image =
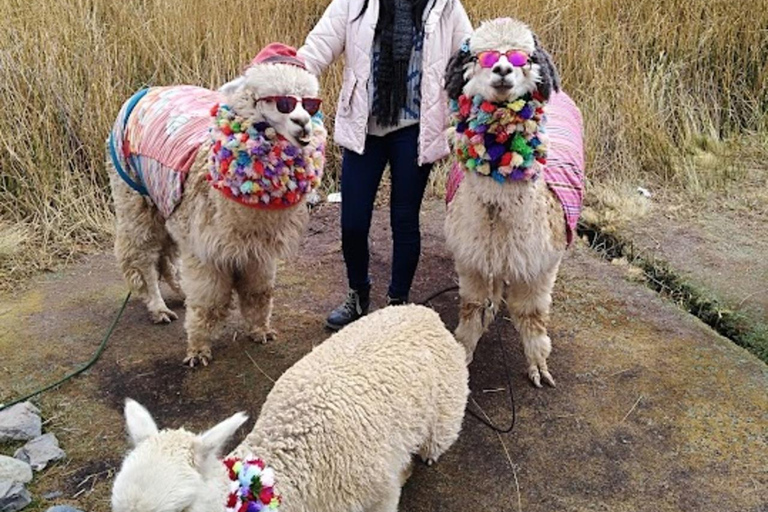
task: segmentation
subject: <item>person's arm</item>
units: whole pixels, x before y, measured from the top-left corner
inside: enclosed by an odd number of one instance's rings
[[[344,49],[349,16],[350,0],[332,0],[319,21],[308,35],[303,46],[298,51],[298,55],[303,58],[309,71],[315,75],[319,75],[340,56]]]
[[[473,27],[465,9],[460,0],[454,0],[455,2],[453,9],[454,28],[452,38],[452,51],[456,51],[466,39],[470,37],[473,31]]]

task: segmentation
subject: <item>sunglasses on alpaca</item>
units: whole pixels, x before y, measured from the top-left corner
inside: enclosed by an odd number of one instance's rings
[[[291,96],[266,96],[268,97],[258,98],[256,102],[265,101],[274,102],[278,111],[284,114],[288,114],[294,111],[297,105],[300,101],[304,109],[311,115],[315,115],[319,110],[321,106],[322,100],[318,98],[303,98],[299,99]]]
[[[510,50],[504,53],[494,50],[488,50],[477,53],[475,59],[482,68],[491,68],[498,62],[502,55],[505,55],[510,64],[515,67],[522,67],[529,63],[530,58],[528,54],[520,50]]]

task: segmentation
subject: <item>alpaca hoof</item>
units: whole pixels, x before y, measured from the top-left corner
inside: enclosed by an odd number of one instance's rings
[[[536,388],[542,388],[541,380],[543,379],[545,383],[552,387],[556,387],[555,382],[552,376],[548,370],[542,369],[540,370],[537,366],[532,366],[529,370],[528,374],[530,379]]]
[[[249,335],[252,340],[257,343],[264,344],[273,341],[277,338],[277,332],[272,329],[261,329],[252,331]]]
[[[168,324],[173,321],[178,319],[178,315],[166,307],[156,310],[150,312],[150,318],[154,324]]]
[[[203,367],[207,367],[210,362],[212,358],[210,349],[204,349],[200,350],[189,350],[186,357],[183,361],[183,364],[191,368],[202,365]]]

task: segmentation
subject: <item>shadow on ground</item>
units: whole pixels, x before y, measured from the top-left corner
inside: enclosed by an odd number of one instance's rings
[[[400,510],[416,512],[464,510],[511,511],[628,511],[765,512],[768,508],[768,368],[762,363],[642,286],[625,281],[620,270],[577,246],[564,263],[554,298],[551,332],[554,348],[550,363],[558,388],[534,390],[525,379],[523,354],[512,326],[502,318],[482,340],[470,372],[472,396],[495,423],[509,422],[509,398],[505,391],[500,339],[509,353],[518,423],[511,434],[497,435],[467,415],[459,442],[432,468],[419,466],[405,488]],[[252,418],[238,435],[245,435],[277,376],[329,335],[322,326],[325,314],[342,298],[345,290],[337,221],[337,206],[327,205],[315,210],[298,260],[280,267],[274,322],[282,334],[274,344],[256,345],[238,333],[236,317],[214,346],[214,362],[209,368],[190,370],[180,366],[184,354],[183,305],[177,296],[170,303],[182,319],[169,326],[151,326],[141,303],[132,300],[100,362],[85,375],[40,398],[47,430],[57,433],[70,458],[37,477],[31,489],[37,500],[29,509],[35,511],[53,504],[39,497],[49,491],[63,491],[57,503],[70,503],[90,512],[108,511],[111,479],[127,448],[120,409],[126,396],[147,405],[162,426],[203,430],[238,410],[246,410]],[[59,376],[91,357],[119,306],[125,291],[110,255],[102,255],[47,278],[19,296],[4,296],[0,305],[0,400],[17,396]],[[423,213],[424,254],[411,299],[418,300],[454,282],[452,263],[442,244],[443,205],[431,202]],[[386,211],[376,212],[372,250],[375,306],[383,305],[391,249]],[[432,303],[451,329],[456,324],[457,295],[448,293]],[[5,445],[0,450],[7,454],[15,447]]]

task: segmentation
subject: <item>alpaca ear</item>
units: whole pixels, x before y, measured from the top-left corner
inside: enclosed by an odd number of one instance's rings
[[[248,420],[248,416],[242,412],[238,412],[229,418],[223,421],[209,430],[198,436],[196,447],[198,461],[201,463],[211,457],[218,458],[222,452],[226,444],[240,426]]]
[[[226,83],[219,88],[219,91],[225,95],[230,95],[236,92],[245,82],[245,76],[241,76],[233,80]]]
[[[447,66],[445,80],[445,89],[449,99],[456,100],[462,94],[463,89],[467,82],[467,66],[473,59],[469,46],[469,40],[466,40],[459,49],[451,58]]]
[[[126,428],[129,436],[134,447],[148,438],[158,433],[158,429],[150,413],[145,408],[135,401],[127,398],[124,411],[126,420]]]
[[[538,36],[534,33],[535,50],[531,57],[532,61],[540,66],[540,82],[538,85],[538,90],[546,101],[549,99],[553,91],[560,92],[560,77],[557,69],[553,62],[551,57],[547,51],[542,47]]]

